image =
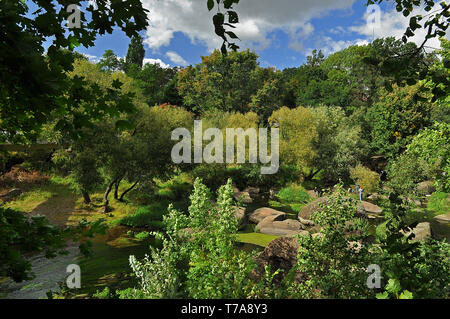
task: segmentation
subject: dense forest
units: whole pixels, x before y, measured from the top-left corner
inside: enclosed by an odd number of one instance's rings
[[[419,19],[414,13],[421,1],[395,1],[398,13],[412,18],[403,40],[392,37],[374,39],[370,44],[351,46],[326,56],[321,50],[314,50],[303,64],[292,68],[261,67],[256,51],[239,49],[237,35],[230,30],[238,23],[239,1],[205,1],[205,9],[222,8],[212,21],[224,46],[203,57],[198,64],[185,67],[168,67],[144,62],[145,50],[141,31],[149,25],[141,1],[112,2],[110,7],[98,1],[97,15],[82,20],[83,27],[67,33],[60,25],[69,13],[46,1],[32,1],[46,11],[33,20],[26,17],[28,7],[24,1],[0,0],[0,166],[0,298],[203,298],[339,298],[407,299],[411,298],[450,298],[450,42],[446,34],[450,13],[445,2],[424,1],[431,15]],[[256,129],[259,138],[263,129],[279,129],[279,168],[275,174],[261,174],[262,163],[250,162],[250,136],[246,140],[245,161],[228,161],[175,163],[171,156],[177,141],[172,132],[184,127],[193,137],[195,120],[202,120],[202,134],[215,127],[225,134],[228,128]],[[130,39],[127,55],[123,59],[110,49],[97,62],[76,51],[78,46],[92,47],[97,36],[111,31],[120,27]],[[81,286],[71,289],[66,266],[75,264],[81,269]],[[411,33],[422,28],[429,31],[421,46],[407,40]],[[425,43],[429,38],[439,38],[441,48],[427,51]],[[202,148],[210,144],[211,136],[200,141]],[[52,36],[51,45],[44,50],[43,41]],[[64,6],[67,1],[53,1]]]

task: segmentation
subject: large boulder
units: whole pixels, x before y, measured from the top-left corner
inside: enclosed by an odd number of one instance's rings
[[[429,222],[424,222],[417,224],[417,226],[410,231],[406,233],[406,236],[408,236],[412,233],[414,233],[415,237],[411,240],[414,241],[419,241],[423,240],[427,237],[431,237],[432,233],[431,232],[431,226]]]
[[[324,196],[325,197],[321,197],[306,205],[302,208],[298,215],[299,222],[306,221],[310,221],[311,217],[314,213],[322,210],[321,205],[327,205],[328,197]],[[364,217],[371,218],[375,218],[379,217],[382,212],[382,208],[376,205],[366,201],[362,201],[357,203],[357,209],[356,213]]]
[[[416,188],[418,192],[424,195],[427,195],[431,194],[436,191],[436,188],[434,186],[432,181],[424,181],[417,184]]]
[[[361,201],[363,202],[358,203],[357,209],[357,213],[358,213],[368,218],[375,218],[379,217],[383,210],[378,206],[369,202],[365,201]]]
[[[269,243],[256,259],[258,266],[254,273],[260,278],[263,278],[265,266],[269,266],[273,274],[277,269],[283,270],[274,277],[274,283],[279,284],[284,277],[289,271],[293,267],[297,264],[297,257],[299,246],[296,238],[292,237],[280,237]],[[303,276],[297,272],[295,280],[299,282],[302,280]]]
[[[307,219],[301,218],[303,217],[298,216],[298,218],[301,224],[307,227],[311,227],[316,225],[315,224],[313,221]]]
[[[444,214],[438,215],[434,217],[434,220],[440,223],[445,224],[450,223],[450,213],[448,213]]]
[[[242,201],[243,204],[251,204],[253,201],[248,191],[239,191],[239,189],[235,188],[234,191],[234,199],[237,201]]]
[[[260,222],[259,222],[255,228],[255,230],[265,234],[280,236],[289,236],[297,234],[304,228],[302,224],[298,220],[288,219],[280,220],[280,215],[273,215],[265,218]]]
[[[263,220],[265,218],[269,216],[279,216],[277,220],[283,220],[286,218],[286,214],[284,212],[278,211],[274,209],[266,207],[261,207],[263,208],[259,208],[252,212],[249,216],[249,221],[254,223],[257,224]]]
[[[302,208],[298,215],[298,217],[306,220],[311,220],[311,216],[312,216],[314,212],[321,211],[321,209],[320,205],[325,205],[329,197],[325,196],[319,198],[308,204],[303,207]]]

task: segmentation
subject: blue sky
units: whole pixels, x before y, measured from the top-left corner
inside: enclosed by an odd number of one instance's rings
[[[366,44],[372,40],[373,36],[378,37],[394,36],[400,39],[408,24],[408,20],[396,11],[392,4],[383,4],[379,9],[379,15],[373,13],[371,23],[367,22],[368,14],[364,0],[242,0],[235,8],[241,20],[235,33],[242,39],[237,43],[241,48],[254,50],[260,57],[260,65],[264,67],[271,66],[281,69],[288,67],[296,67],[302,64],[313,49],[320,49],[327,55],[355,44]],[[142,33],[146,48],[145,62],[157,62],[163,65],[180,66],[199,63],[203,55],[209,55],[212,50],[220,47],[221,41],[214,33],[211,19],[212,15],[207,9],[205,0],[141,0],[149,12],[150,27]],[[125,57],[130,41],[122,31],[116,30],[112,34],[99,37],[92,48],[77,48],[77,51],[87,55],[93,60],[99,59],[107,49],[112,49],[117,55]],[[419,42],[422,34],[418,33],[413,40]],[[429,45],[439,47],[437,40]]]

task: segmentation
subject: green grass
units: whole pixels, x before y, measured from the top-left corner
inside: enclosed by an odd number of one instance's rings
[[[168,207],[169,203],[165,201],[160,202],[138,208],[136,212],[130,215],[125,217],[120,220],[120,224],[131,227],[150,227],[158,229],[162,228],[162,223],[163,217],[167,212]]]
[[[27,192],[22,194],[12,201],[8,202],[4,205],[6,208],[10,208],[16,210],[26,212],[28,213],[32,211],[38,206],[42,204],[51,198],[56,194],[54,191],[47,186],[41,186],[41,187],[33,189]]]
[[[427,210],[432,212],[436,214],[436,215],[443,214],[450,212],[450,194],[443,192],[434,192],[429,198],[427,206]]]
[[[263,247],[267,246],[270,242],[279,237],[279,236],[265,234],[252,232],[253,233],[239,233],[237,236],[237,241],[242,243],[246,243],[256,245]]]

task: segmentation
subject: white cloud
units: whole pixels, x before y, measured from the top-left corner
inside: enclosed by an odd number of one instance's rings
[[[332,35],[345,34],[356,34],[358,38],[351,40],[335,40],[330,37],[321,35],[316,38],[316,47],[321,49],[324,54],[328,55],[346,48],[353,45],[366,45],[374,39],[379,38],[394,37],[400,40],[409,25],[409,17],[405,17],[394,9],[390,11],[384,11],[380,10],[379,20],[375,23],[376,20],[370,19],[371,11],[367,10],[361,19],[362,23],[346,28],[339,26],[329,31]],[[426,34],[426,29],[421,29],[416,31],[414,36],[407,40],[414,42],[419,46],[424,41]],[[440,49],[440,44],[438,38],[434,38],[427,41],[425,50],[429,51],[434,50],[431,48]],[[413,14],[420,14],[424,15],[427,13],[423,10]],[[306,50],[310,55],[313,49],[310,48]]]
[[[401,39],[409,24],[410,17],[405,17],[394,9],[390,10],[392,11],[381,12],[379,23],[366,23],[369,13],[370,12],[366,12],[363,17],[364,22],[363,24],[350,27],[349,30],[365,37],[369,40],[375,38],[394,37],[398,39]],[[418,45],[421,45],[425,38],[427,31],[424,27],[415,31],[415,35],[407,40],[414,42]],[[440,48],[440,43],[438,38],[433,38],[427,41],[426,46],[434,48]],[[413,14],[418,14],[427,15],[426,11],[423,10]]]
[[[100,60],[99,57],[85,53],[82,54],[87,58],[88,58],[89,61],[96,63]]]
[[[148,63],[151,64],[158,64],[163,68],[168,68],[171,66],[168,64],[164,63],[161,59],[145,58],[144,57],[143,63],[144,65]]]
[[[166,54],[167,57],[174,63],[178,65],[184,66],[188,65],[188,62],[182,57],[177,53],[173,51],[168,51]]]
[[[369,41],[360,38],[352,40],[334,40],[330,37],[326,36],[322,36],[317,38],[316,44],[316,48],[320,49],[325,56],[329,55],[342,50],[353,45],[365,45],[369,43]],[[314,48],[307,48],[306,51],[306,55],[311,55]]]
[[[311,34],[315,30],[310,22],[311,19],[323,16],[336,9],[350,9],[355,0],[342,0],[338,1],[332,0],[245,0],[236,5],[235,8],[239,15],[240,21],[235,31],[242,41],[238,41],[238,45],[242,48],[263,49],[273,44],[274,39],[269,34],[275,30],[283,30],[289,37],[290,41],[289,46],[296,50],[303,50],[302,40]],[[190,39],[193,44],[204,44],[210,51],[221,46],[221,39],[215,35],[212,20],[215,10],[208,12],[205,0],[143,0],[144,5],[149,11],[149,20],[150,24],[145,41],[151,49],[156,50],[169,45],[176,32],[182,32]]]

